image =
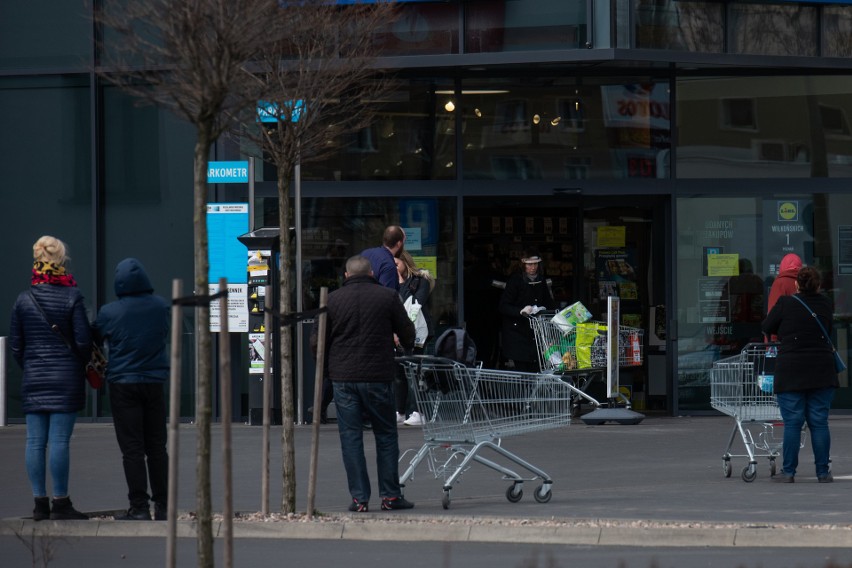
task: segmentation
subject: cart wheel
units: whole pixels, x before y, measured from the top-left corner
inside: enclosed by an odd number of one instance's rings
[[[546,503],[550,501],[552,496],[552,492],[549,486],[545,486],[543,483],[534,493],[534,498],[536,502],[541,503]]]
[[[726,478],[730,478],[732,474],[732,465],[730,461],[730,459],[723,459],[723,471]]]
[[[772,458],[771,457],[769,461],[770,465],[770,475],[775,477],[776,473],[776,460]]]
[[[751,482],[755,480],[757,475],[756,468],[754,464],[749,464],[743,468],[741,476],[744,482]]]
[[[506,492],[506,497],[509,502],[516,503],[522,499],[523,495],[523,490],[521,484],[516,483],[509,487]]]
[[[449,509],[450,503],[450,492],[446,489],[442,498],[442,506],[444,510],[445,510]]]

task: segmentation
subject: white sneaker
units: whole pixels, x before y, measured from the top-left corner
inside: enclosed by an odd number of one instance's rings
[[[404,417],[406,416],[398,412],[396,414],[396,421],[398,425],[401,424],[405,423],[406,418]]]
[[[422,415],[419,412],[415,411],[409,416],[409,418],[403,421],[405,425],[416,426],[421,426],[426,422]]]

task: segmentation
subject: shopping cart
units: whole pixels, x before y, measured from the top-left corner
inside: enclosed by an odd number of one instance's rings
[[[747,457],[749,461],[742,471],[741,476],[744,481],[751,482],[757,477],[757,457],[765,457],[769,459],[770,475],[776,474],[776,459],[781,453],[783,442],[783,424],[775,398],[770,388],[778,346],[774,343],[750,343],[743,348],[740,354],[714,362],[711,373],[711,407],[733,417],[735,421],[723,459],[723,470],[726,477],[730,477],[732,472],[731,457]],[[738,431],[747,454],[736,454],[730,453]],[[756,438],[752,429],[757,432]]]
[[[560,374],[563,379],[585,394],[590,384],[596,380],[603,380],[606,364],[607,352],[605,322],[587,322],[599,328],[593,342],[585,346],[588,356],[588,361],[578,352],[576,328],[568,329],[553,322],[554,312],[540,312],[529,319],[534,333],[541,372]],[[619,330],[619,342],[618,363],[620,367],[642,366],[644,354],[643,339],[643,329],[621,326]],[[576,416],[583,398],[574,396],[571,413]]]
[[[401,462],[411,451],[415,454],[400,479],[402,485],[414,477],[415,471],[424,459],[435,478],[443,478],[443,509],[449,508],[451,488],[475,462],[493,469],[511,481],[505,497],[511,502],[517,502],[523,497],[523,482],[540,479],[542,483],[534,492],[535,501],[546,504],[551,498],[552,479],[548,474],[503,447],[502,438],[570,425],[571,396],[578,390],[555,375],[527,373],[467,367],[449,359],[426,356],[399,358],[404,367],[409,384],[415,394],[418,410],[424,418],[423,430],[425,442],[418,450],[409,450],[400,457]],[[524,477],[513,470],[481,455],[486,449],[529,472],[531,477]]]

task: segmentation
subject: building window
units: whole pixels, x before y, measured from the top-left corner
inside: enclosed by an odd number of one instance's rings
[[[635,3],[636,31],[636,47],[698,52],[721,53],[724,48],[724,4],[719,2],[702,2],[659,0],[639,0]]]
[[[721,128],[753,131],[757,130],[757,124],[754,105],[754,99],[750,98],[729,98],[720,100],[721,112]]]

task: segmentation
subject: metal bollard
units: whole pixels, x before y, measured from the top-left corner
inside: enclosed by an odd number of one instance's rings
[[[4,336],[0,336],[0,427],[7,426],[6,415],[6,391],[7,377],[6,352],[7,338]]]

